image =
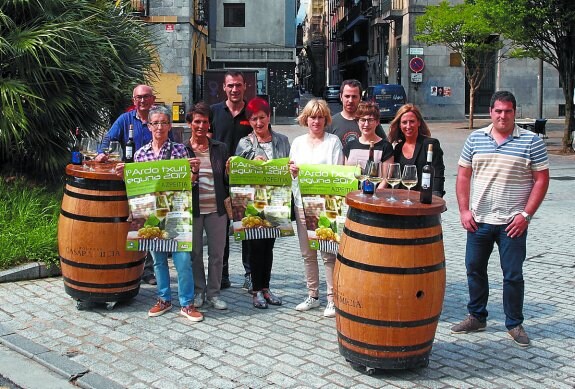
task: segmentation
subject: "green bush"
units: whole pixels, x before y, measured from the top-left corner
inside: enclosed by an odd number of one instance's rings
[[[48,265],[59,265],[57,241],[57,225],[62,195],[62,187],[37,186],[21,179],[15,179],[11,181],[0,178],[0,225],[2,225],[2,232],[0,236],[0,269],[5,269],[20,264],[37,261],[43,261]]]

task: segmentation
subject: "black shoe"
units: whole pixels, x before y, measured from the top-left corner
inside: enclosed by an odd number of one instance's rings
[[[157,285],[157,281],[155,276],[153,275],[155,274],[148,274],[150,275],[143,276],[142,279],[143,282],[148,284],[151,285]]]
[[[258,291],[258,292],[253,293],[253,303],[254,307],[261,309],[266,309],[268,308],[268,304],[266,300],[262,291]]]
[[[229,277],[222,277],[220,289],[226,289],[231,287],[231,283],[229,279]]]
[[[276,306],[282,305],[282,301],[280,297],[275,296],[269,289],[264,289],[263,292],[263,296],[267,303],[271,305],[278,305]]]

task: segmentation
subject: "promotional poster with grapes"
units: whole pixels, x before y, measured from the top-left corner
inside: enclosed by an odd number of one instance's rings
[[[298,179],[303,205],[310,248],[331,253],[337,253],[341,234],[345,223],[348,208],[345,198],[346,194],[358,188],[358,181],[354,178],[354,166],[328,165],[300,165]]]
[[[163,252],[186,251],[192,251],[192,189],[190,165],[187,159],[177,159],[125,164],[124,177],[129,206],[129,215],[130,229],[127,236],[126,251],[159,251]]]
[[[245,240],[284,237],[294,235],[290,212],[291,208],[291,177],[288,167],[288,158],[284,158],[266,161],[250,160],[239,157],[232,157],[230,161],[230,190],[233,218],[233,232],[235,240]]]

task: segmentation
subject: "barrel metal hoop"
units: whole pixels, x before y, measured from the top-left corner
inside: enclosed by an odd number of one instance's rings
[[[363,342],[356,340],[351,339],[343,335],[338,330],[338,337],[342,340],[352,345],[366,349],[375,351],[390,352],[403,352],[416,351],[428,348],[433,345],[433,339],[426,342],[414,345],[401,345],[397,346],[381,345],[376,345]]]
[[[103,289],[113,289],[129,287],[137,285],[141,282],[141,278],[139,276],[137,279],[126,282],[120,283],[106,284],[90,283],[73,280],[67,277],[63,277],[63,280],[68,283],[80,287],[92,288]]]
[[[419,320],[411,321],[391,321],[372,319],[354,315],[336,308],[336,312],[342,317],[354,322],[355,323],[374,325],[379,327],[402,328],[411,328],[420,327],[439,322],[439,315]]]
[[[88,216],[73,214],[62,209],[60,211],[61,215],[73,220],[88,222],[103,223],[121,223],[127,221],[128,216],[118,217],[100,217]]]
[[[343,264],[349,267],[369,272],[390,274],[405,275],[423,274],[430,273],[442,270],[445,268],[445,261],[433,265],[427,266],[405,268],[399,267],[393,267],[372,265],[351,260],[338,253],[337,256],[337,260]]]
[[[75,192],[71,191],[67,189],[64,189],[64,194],[71,197],[83,200],[94,201],[127,201],[127,195],[105,196],[98,196],[87,194]]]
[[[125,191],[126,189],[124,181],[120,180],[100,180],[78,177],[67,175],[66,180],[67,184],[73,187],[84,189],[99,190],[106,191]]]
[[[430,244],[442,241],[443,238],[442,233],[432,236],[428,237],[414,238],[406,238],[402,239],[394,238],[382,237],[370,235],[351,230],[346,227],[344,227],[343,233],[348,236],[352,238],[357,239],[363,242],[382,244],[388,245],[401,246],[408,246],[423,245]]]
[[[347,218],[352,221],[361,224],[374,227],[400,229],[419,229],[432,227],[441,225],[441,215],[400,216],[383,214],[366,211],[354,208],[349,208]]]
[[[89,269],[112,270],[121,269],[125,269],[139,266],[144,263],[145,257],[140,260],[131,262],[116,264],[97,264],[81,263],[67,259],[61,256],[60,257],[61,262],[69,266],[77,268]]]

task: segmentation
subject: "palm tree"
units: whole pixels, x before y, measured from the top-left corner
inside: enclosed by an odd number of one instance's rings
[[[123,7],[130,7],[130,1],[118,8],[112,1],[100,0],[0,0],[0,103],[3,111],[0,117],[0,165],[7,171],[34,175],[49,179],[57,179],[62,176],[63,167],[69,159],[68,148],[71,142],[71,130],[78,126],[87,136],[109,126],[111,118],[115,118],[120,110],[128,105],[131,90],[135,84],[146,82],[158,65],[154,52],[153,37],[143,22],[131,16]]]

